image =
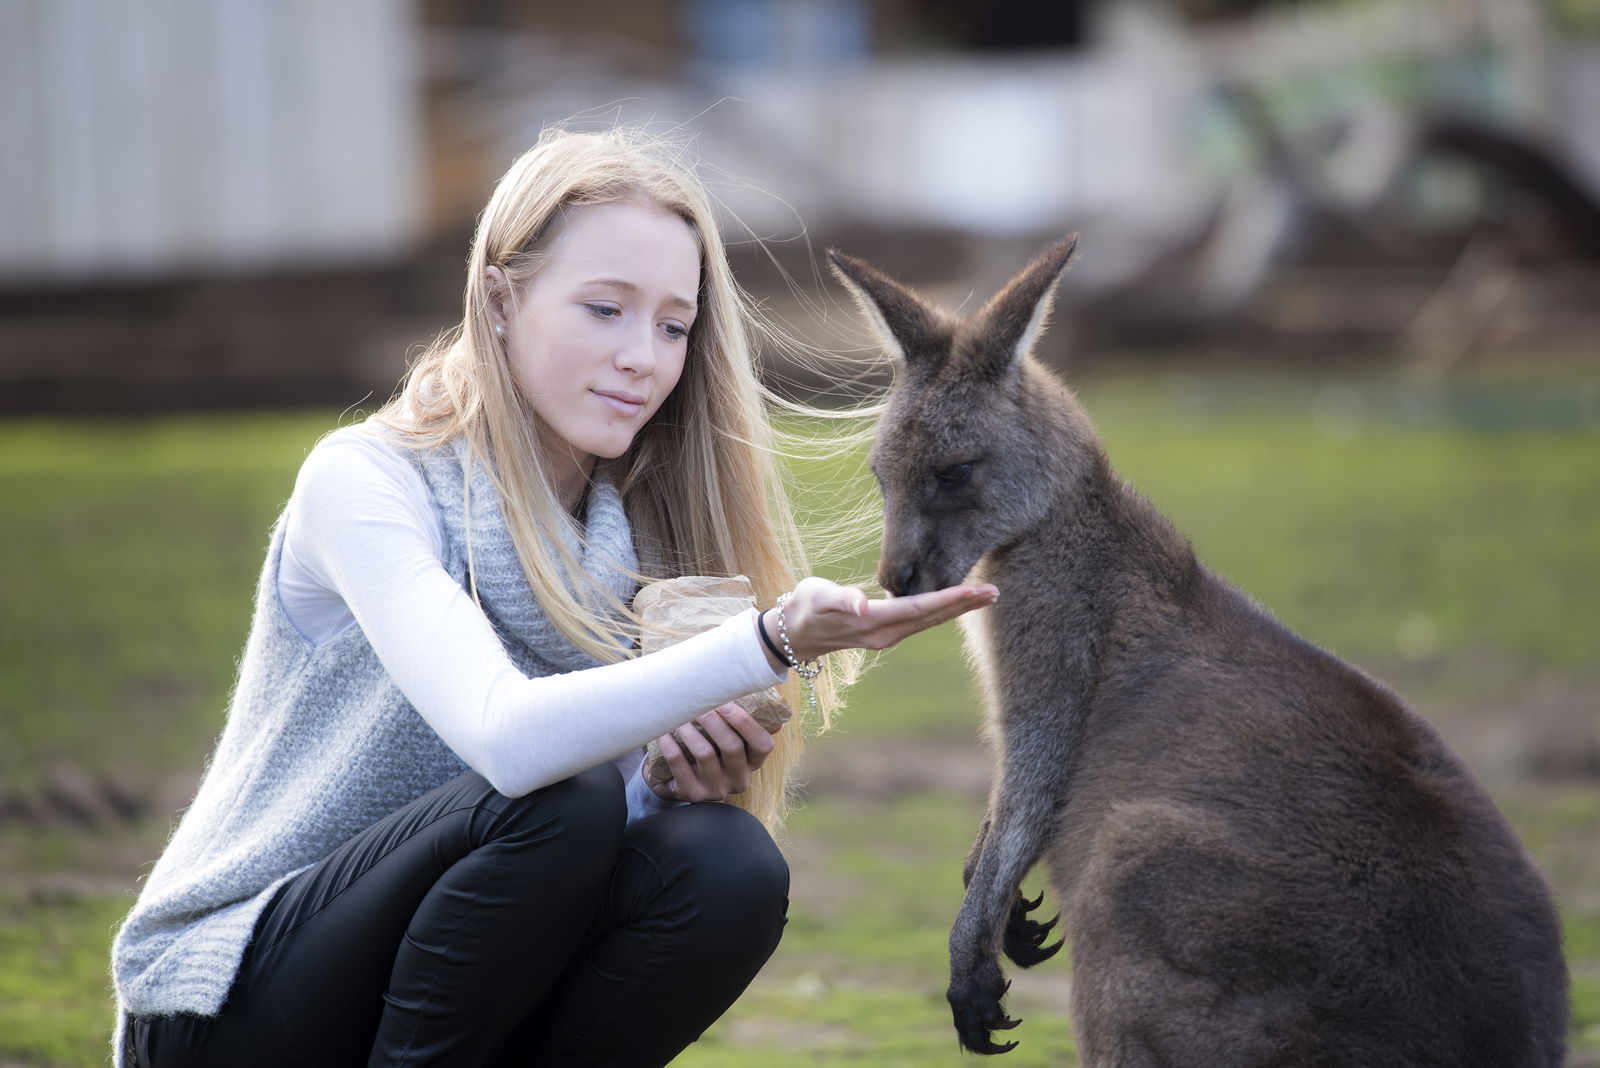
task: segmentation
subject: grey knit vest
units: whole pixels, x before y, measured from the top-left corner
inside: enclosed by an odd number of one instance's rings
[[[279,886],[379,819],[466,769],[394,686],[358,625],[349,627],[317,647],[307,643],[284,613],[276,589],[285,522],[275,523],[257,591],[253,621],[222,734],[196,797],[174,832],[113,944],[112,968],[119,1004],[119,1040],[124,1015],[215,1014],[220,1010],[261,911]],[[463,508],[463,470],[471,468],[472,556],[479,599],[513,661],[530,677],[594,665],[551,626],[523,577],[492,482],[459,443],[410,455],[428,488],[444,534],[443,564],[453,578],[467,585],[467,521]],[[629,526],[616,489],[598,479],[588,492],[582,565],[626,602],[635,590],[627,571],[638,569]],[[568,523],[560,533],[577,552],[577,531]],[[337,433],[375,432],[358,426]]]

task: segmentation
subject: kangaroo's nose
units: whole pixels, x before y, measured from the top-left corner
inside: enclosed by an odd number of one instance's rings
[[[918,566],[915,559],[904,564],[893,573],[889,591],[896,596],[903,596],[914,591],[918,575]]]

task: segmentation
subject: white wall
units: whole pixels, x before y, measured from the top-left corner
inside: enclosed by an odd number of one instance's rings
[[[404,248],[419,230],[422,155],[416,33],[409,0],[7,0],[0,4],[0,279],[10,283],[90,280],[203,269],[368,259]]]
[[[1600,43],[1574,44],[1561,51],[1562,60],[1558,85],[1559,123],[1567,150],[1592,189],[1600,193]]]
[[[499,111],[499,153],[507,160],[535,139],[544,123],[580,118],[685,124],[693,134],[697,154],[718,169],[705,175],[728,210],[765,237],[781,238],[842,215],[881,224],[963,228],[990,234],[1032,233],[1095,213],[1141,205],[1150,213],[1199,196],[1200,177],[1187,170],[1182,132],[1199,78],[1172,39],[1175,31],[1134,15],[1118,19],[1105,46],[1082,54],[1043,52],[1032,55],[919,54],[835,63],[698,71],[702,80],[679,83],[613,77],[602,65],[550,64],[536,58],[560,51],[555,41],[528,41],[504,82],[491,88],[474,112]]]

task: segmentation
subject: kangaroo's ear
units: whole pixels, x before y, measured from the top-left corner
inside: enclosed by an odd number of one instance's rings
[[[948,352],[951,329],[943,313],[926,303],[903,285],[861,260],[830,248],[828,256],[835,275],[856,300],[864,316],[889,355],[902,363],[913,363],[941,356]]]
[[[974,316],[969,327],[978,342],[971,350],[982,359],[995,362],[997,371],[1013,366],[1030,352],[1047,325],[1057,284],[1077,246],[1078,234],[1073,234],[1057,242],[1039,254]]]

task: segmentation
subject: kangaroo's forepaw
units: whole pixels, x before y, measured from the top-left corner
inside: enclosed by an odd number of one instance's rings
[[[1062,948],[1063,941],[1059,939],[1047,947],[1043,943],[1059,919],[1059,915],[1043,923],[1030,919],[1027,914],[1040,906],[1043,900],[1043,893],[1030,901],[1019,894],[1011,909],[1004,934],[1003,947],[1007,957],[1021,967],[1028,968],[1051,958]]]
[[[953,980],[947,994],[961,1046],[974,1053],[988,1055],[1006,1053],[1018,1045],[1015,1041],[998,1044],[991,1040],[991,1031],[1012,1029],[1022,1021],[1007,1017],[1001,1003],[1011,983],[1002,979],[997,965],[990,959],[988,967],[979,969],[979,974],[971,974]]]

